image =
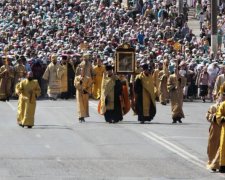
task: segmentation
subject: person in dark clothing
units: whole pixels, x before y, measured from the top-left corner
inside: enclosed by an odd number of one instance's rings
[[[74,80],[75,76],[75,72],[73,68],[73,67],[69,61],[69,60],[68,56],[64,55],[62,57],[62,66],[64,70],[64,73],[62,77],[62,83],[61,98],[64,99],[68,99],[74,96],[75,94],[75,89],[73,85]]]
[[[113,69],[111,65],[107,65],[106,68],[106,74],[103,79],[102,85],[100,102],[99,109],[99,113],[103,115],[104,115],[106,123],[107,122],[112,123],[116,123],[122,120],[123,118],[121,105],[122,87],[121,81],[119,80],[118,76],[114,75],[113,73]]]
[[[148,64],[143,64],[142,67],[143,71],[138,75],[137,76],[134,83],[135,101],[135,110],[138,116],[138,122],[139,120],[142,124],[146,121],[151,121],[154,117],[156,113],[155,95],[154,92],[153,78],[151,74],[151,68],[150,70]]]
[[[40,61],[38,60],[35,61],[35,62],[31,67],[33,74],[33,78],[37,80],[39,84],[40,88],[42,86],[42,82],[41,84],[42,80],[42,77],[44,72]]]

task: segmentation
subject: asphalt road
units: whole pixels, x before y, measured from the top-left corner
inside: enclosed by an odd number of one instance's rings
[[[56,101],[41,100],[37,102],[36,120],[33,129],[21,128],[16,123],[17,101],[4,102],[0,102],[0,180],[6,180],[22,179],[31,180],[36,179],[40,180],[61,179],[88,179],[92,180],[99,179],[140,180],[155,179],[208,179],[210,180],[225,179],[225,176],[219,173],[213,173],[206,169],[207,156],[206,152],[209,123],[205,120],[205,114],[211,103],[206,103],[196,102],[192,103],[186,102],[184,105],[185,118],[182,124],[172,124],[170,109],[170,105],[164,106],[157,104],[157,115],[151,123],[143,124],[139,124],[136,117],[131,111],[125,116],[123,121],[117,124],[109,124],[104,122],[104,117],[97,114],[97,101],[90,100],[90,117],[86,118],[86,122],[82,124],[78,122],[75,100],[64,101],[60,100]]]

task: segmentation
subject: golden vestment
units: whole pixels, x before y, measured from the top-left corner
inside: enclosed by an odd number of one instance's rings
[[[33,126],[34,124],[34,117],[36,105],[36,100],[37,96],[40,96],[41,92],[38,81],[37,80],[33,80],[29,81],[30,80],[26,79],[24,80],[23,80],[19,83],[16,86],[16,92],[19,96],[18,105],[17,120],[19,124],[26,126]]]

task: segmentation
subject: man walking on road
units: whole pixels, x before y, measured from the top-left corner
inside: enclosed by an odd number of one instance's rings
[[[89,99],[89,95],[91,94],[92,81],[91,77],[85,75],[85,72],[83,68],[80,68],[80,75],[79,75],[75,77],[74,84],[76,88],[76,93],[77,107],[79,119],[79,122],[85,122],[85,117],[89,117],[89,107],[88,103]]]
[[[156,113],[155,95],[154,90],[153,78],[151,74],[151,70],[148,64],[143,64],[142,67],[143,71],[136,77],[134,85],[135,99],[135,106],[136,112],[138,116],[138,121],[140,121],[140,123],[144,123],[146,121],[151,121],[154,117]]]
[[[27,73],[27,79],[21,81],[21,82],[17,84],[16,88],[16,92],[19,96],[18,106],[17,119],[19,125],[23,127],[26,126],[29,128],[33,128],[31,127],[34,126],[34,117],[36,106],[36,99],[39,95],[40,97],[41,92],[39,84],[37,80],[33,80],[33,74],[31,71]]]
[[[63,69],[60,64],[57,63],[57,56],[53,54],[51,57],[51,62],[48,66],[43,76],[43,79],[47,81],[48,81],[48,95],[51,100],[57,100],[58,95],[60,94],[61,88],[61,78],[63,73]]]

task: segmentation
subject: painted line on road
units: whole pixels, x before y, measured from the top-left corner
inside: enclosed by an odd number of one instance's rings
[[[10,102],[6,101],[6,102],[10,107],[13,111],[16,111],[16,109]]]
[[[204,162],[200,160],[196,157],[192,155],[184,150],[173,144],[169,142],[155,134],[150,132],[149,131],[147,135],[147,133],[142,133],[142,135],[143,135],[149,139],[150,139],[166,148],[170,151],[178,155],[188,161],[198,166],[198,167],[205,168],[205,162]]]
[[[166,140],[162,137],[161,137],[156,134],[152,132],[148,131],[147,133],[143,133],[141,134],[148,138],[161,145],[166,148],[170,151],[178,155],[188,161],[195,165],[196,165],[201,168],[206,169],[206,163],[195,156],[191,154],[183,149],[172,143]],[[219,172],[218,176],[225,178],[225,175],[220,173]]]
[[[167,143],[167,144],[181,152],[187,156],[188,156],[203,164],[204,164],[206,163],[195,156],[190,153],[189,153],[183,149],[172,143],[159,136],[154,133],[150,132],[147,132],[151,135],[156,137],[154,138],[156,138],[165,143]]]

